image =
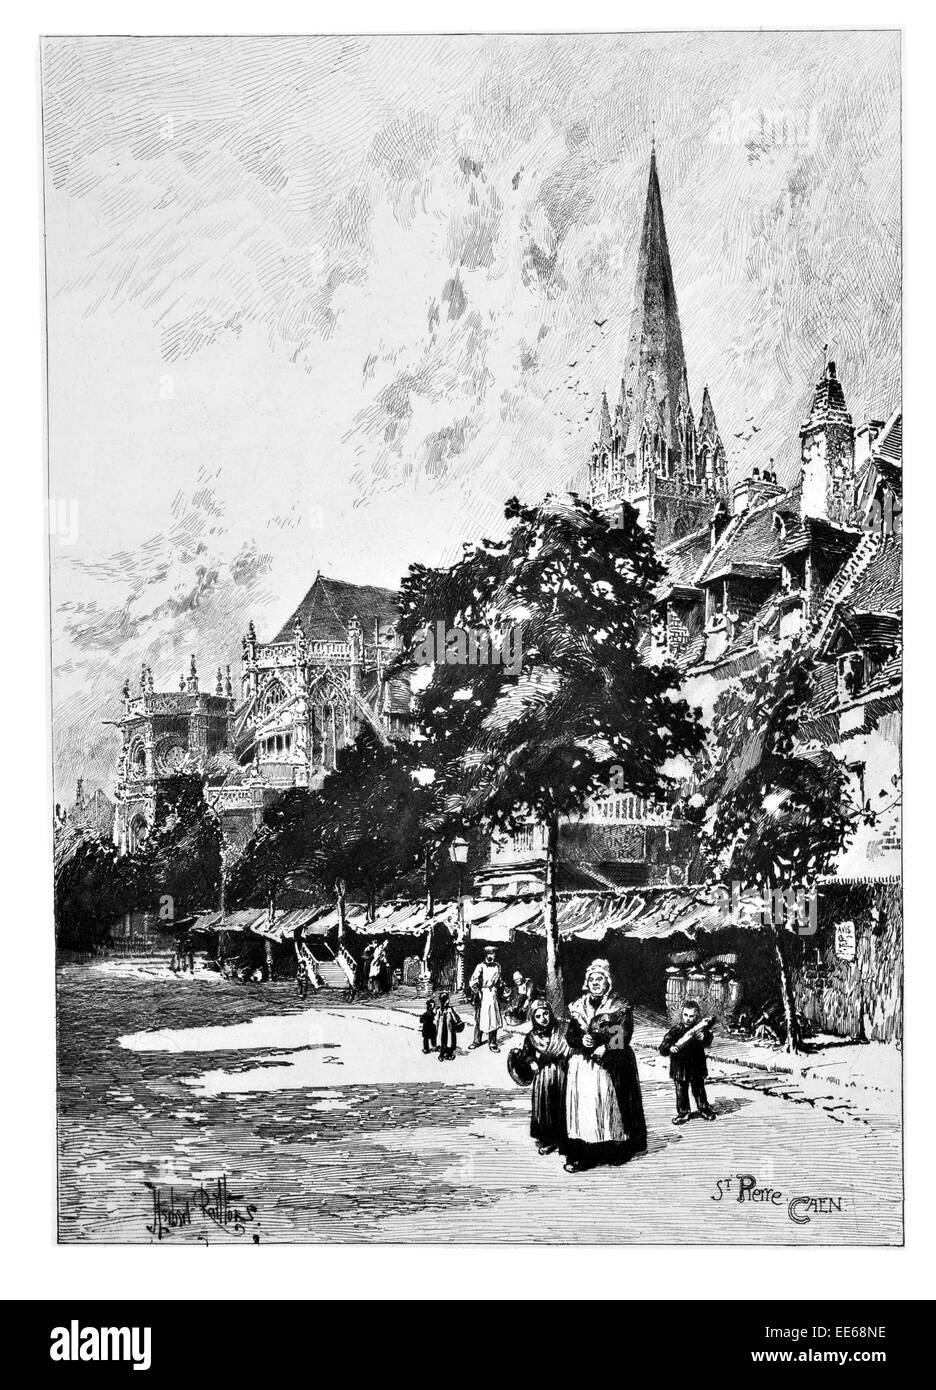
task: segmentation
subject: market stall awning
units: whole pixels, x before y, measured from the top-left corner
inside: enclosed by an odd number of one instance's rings
[[[234,911],[223,914],[219,911],[200,914],[195,920],[191,930],[199,932],[233,932],[237,933],[249,931],[256,922],[267,919],[268,914],[254,907]]]
[[[320,905],[316,907],[307,907],[276,912],[274,923],[270,925],[268,913],[254,923],[252,930],[257,934],[278,942],[288,939],[299,929],[305,934],[314,934],[314,922],[330,910]]]
[[[465,917],[472,939],[492,943],[501,943],[513,941],[516,930],[532,930],[534,924],[542,921],[542,903],[538,898],[531,900],[481,900],[465,904]]]
[[[399,904],[386,904],[379,908],[373,920],[369,922],[363,921],[354,928],[364,936],[421,935],[431,927],[453,925],[457,917],[457,903],[436,904],[431,918],[427,915],[425,901],[421,901]]]
[[[678,934],[692,938],[701,931],[716,931],[732,925],[755,928],[761,925],[762,899],[758,893],[752,892],[732,898],[729,894],[702,887],[679,889],[645,889],[621,895],[574,896],[559,903],[559,925],[561,934],[589,940],[599,940],[607,933],[618,933],[639,939],[662,939]]]

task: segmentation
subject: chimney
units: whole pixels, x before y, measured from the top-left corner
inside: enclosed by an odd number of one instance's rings
[[[731,519],[731,515],[723,500],[716,505],[710,521],[710,549],[714,550]]]
[[[776,482],[776,475],[771,468],[762,470],[754,468],[749,476],[735,484],[732,493],[732,511],[735,516],[740,515],[749,509],[780,495],[785,490]]]

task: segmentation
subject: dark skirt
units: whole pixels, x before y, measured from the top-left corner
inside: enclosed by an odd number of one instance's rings
[[[566,1062],[540,1062],[540,1068],[535,1075],[532,1086],[530,1135],[541,1144],[564,1147],[567,1135],[566,1122]]]
[[[608,1054],[613,1060],[611,1064],[618,1102],[628,1139],[626,1147],[630,1153],[643,1152],[647,1147],[647,1130],[636,1058],[632,1049],[628,1046],[619,1052]]]

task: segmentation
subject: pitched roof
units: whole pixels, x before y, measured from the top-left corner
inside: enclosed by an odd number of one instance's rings
[[[879,548],[859,575],[851,588],[842,596],[852,609],[881,614],[900,614],[902,610],[902,547],[896,539],[888,538]]]
[[[367,585],[357,585],[318,574],[307,594],[273,640],[277,642],[292,641],[297,620],[308,640],[321,641],[348,641],[348,625],[354,616],[361,622],[365,641],[372,640],[375,619],[383,626],[393,626],[399,621],[398,594],[393,590]]]
[[[698,572],[696,582],[701,583],[741,566],[754,566],[780,569],[781,537],[774,523],[774,513],[781,498],[747,511],[731,520],[709,557]]]
[[[662,597],[676,588],[696,587],[696,575],[709,550],[709,530],[706,528],[682,538],[661,550],[658,557],[667,567],[667,577],[657,589],[657,597]]]
[[[875,444],[872,453],[872,457],[891,464],[902,466],[902,412],[898,409],[887,423]]]

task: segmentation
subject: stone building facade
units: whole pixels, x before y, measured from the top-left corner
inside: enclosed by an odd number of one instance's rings
[[[161,786],[170,778],[187,772],[209,777],[214,761],[229,756],[233,743],[234,696],[229,670],[226,677],[218,670],[214,693],[202,692],[193,655],[188,675],[181,676],[178,692],[160,692],[155,689],[152,669],[143,665],[138,694],[133,694],[128,680],[122,689],[123,712],[118,724],[122,735],[116,774],[114,827],[114,841],[122,853],[138,849],[154,825],[158,810]]]

